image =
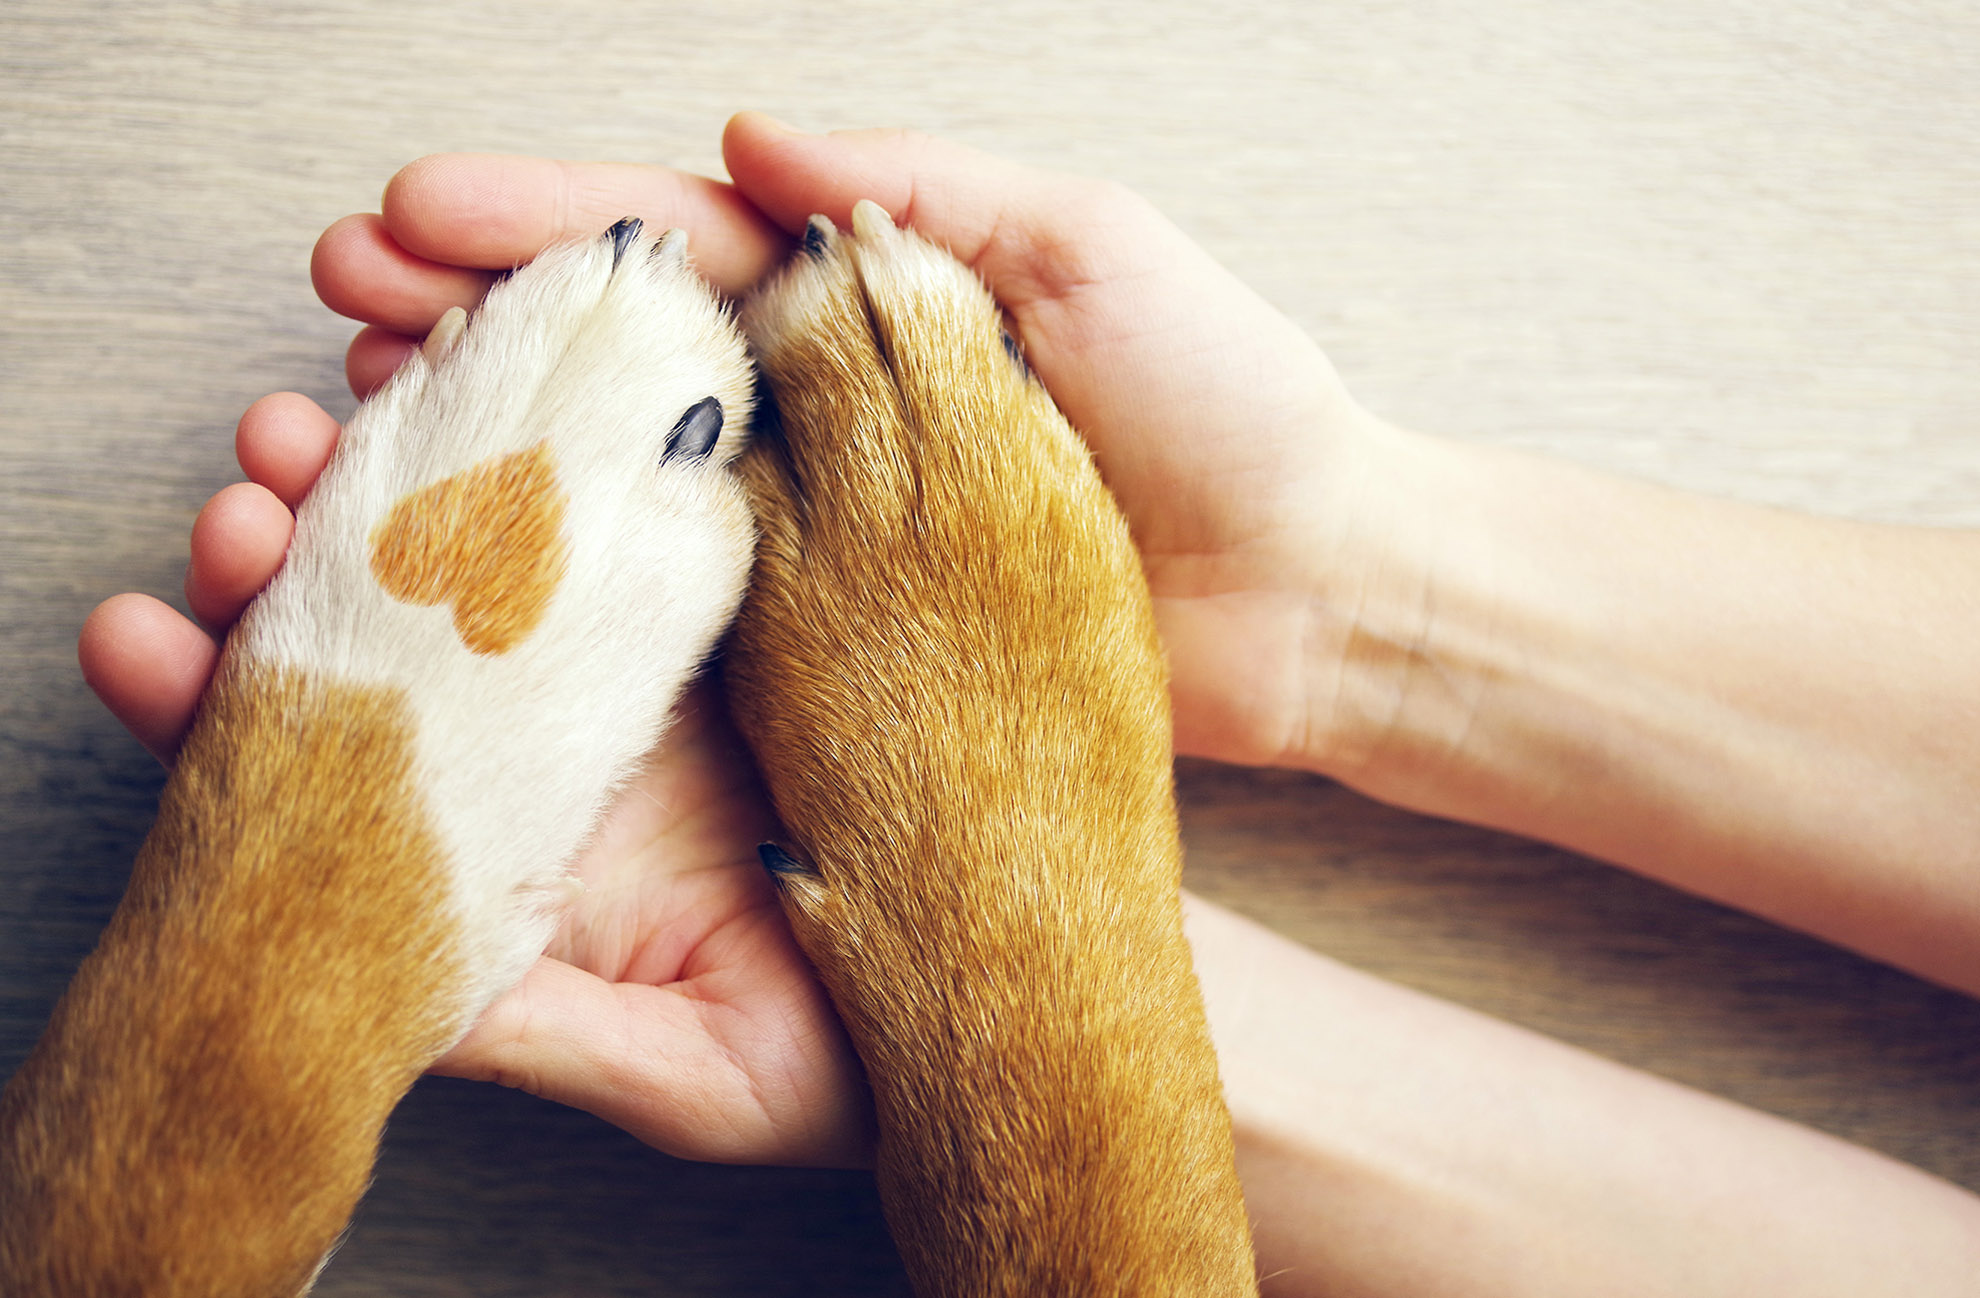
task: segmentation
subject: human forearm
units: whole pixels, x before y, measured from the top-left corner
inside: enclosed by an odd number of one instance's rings
[[[1980,536],[1823,519],[1669,491],[1523,455],[1396,434],[1382,451],[1395,491],[1410,502],[1361,538],[1382,557],[1317,615],[1329,632],[1313,639],[1309,764],[1389,802],[1557,842],[1794,926],[1969,991],[1980,992],[1980,733]]]
[[[1980,1199],[1873,1153],[1629,1069],[1346,968],[1193,897],[1187,922],[1236,1127],[1241,1169],[1267,1295],[1547,1298],[1552,1295],[1910,1295],[1967,1293],[1980,1259]]]

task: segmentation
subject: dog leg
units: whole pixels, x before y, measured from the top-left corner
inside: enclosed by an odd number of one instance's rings
[[[392,381],[352,417],[331,464],[301,509],[286,566],[232,633],[115,917],[0,1103],[0,1291],[12,1298],[275,1298],[307,1289],[366,1184],[383,1120],[406,1089],[544,949],[559,912],[563,874],[616,788],[659,737],[679,692],[728,623],[744,583],[754,536],[746,502],[728,468],[748,421],[752,375],[734,324],[687,264],[680,234],[651,241],[629,220],[594,241],[551,250],[492,290],[470,324],[452,313]]]
[[[777,408],[742,467],[763,529],[756,575],[724,664],[731,702],[796,846],[765,849],[796,931],[833,995],[873,1083],[880,1127],[879,1178],[887,1216],[919,1293],[937,1295],[1255,1293],[1248,1231],[1210,1037],[1182,930],[1165,669],[1135,548],[1086,451],[1001,334],[996,306],[966,268],[862,203],[850,235],[815,217],[801,255],[743,314]]]

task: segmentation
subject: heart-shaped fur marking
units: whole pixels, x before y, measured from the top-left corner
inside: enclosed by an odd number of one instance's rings
[[[407,603],[451,605],[455,630],[467,648],[478,654],[500,654],[518,645],[539,624],[565,571],[568,547],[561,529],[568,499],[557,482],[548,442],[486,461],[403,497],[371,535],[371,572],[389,594]]]

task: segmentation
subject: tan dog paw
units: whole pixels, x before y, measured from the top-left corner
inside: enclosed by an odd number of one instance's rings
[[[950,1294],[1251,1293],[1250,1243],[1211,1044],[1182,931],[1165,670],[1133,541],[1082,443],[1009,347],[995,304],[971,272],[867,203],[855,208],[850,234],[814,217],[799,258],[745,308],[744,319],[776,408],[742,467],[762,528],[757,571],[724,664],[731,702],[796,847],[764,852],[801,941],[820,969],[873,1082],[880,1124],[879,1172],[889,1220],[920,1292]]]

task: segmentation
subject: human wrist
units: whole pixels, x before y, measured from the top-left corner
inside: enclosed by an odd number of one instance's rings
[[[1492,454],[1467,444],[1411,432],[1371,417],[1333,468],[1323,513],[1306,543],[1321,561],[1312,565],[1300,641],[1301,688],[1283,754],[1274,764],[1311,770],[1388,800],[1411,804],[1438,800],[1435,789],[1464,757],[1471,707],[1481,680],[1500,673],[1514,647],[1494,642],[1484,631],[1499,600],[1491,513],[1521,507],[1510,498],[1517,486]]]
[[[1667,572],[1656,546],[1692,525],[1693,498],[1531,454],[1387,428],[1361,477],[1370,498],[1352,508],[1358,524],[1341,530],[1307,639],[1307,738],[1292,762],[1387,802],[1427,813],[1562,841],[1556,803],[1563,787],[1589,788],[1590,771],[1636,753],[1631,719],[1643,710],[1639,695],[1665,688],[1672,671],[1655,629],[1683,608],[1683,580]]]

